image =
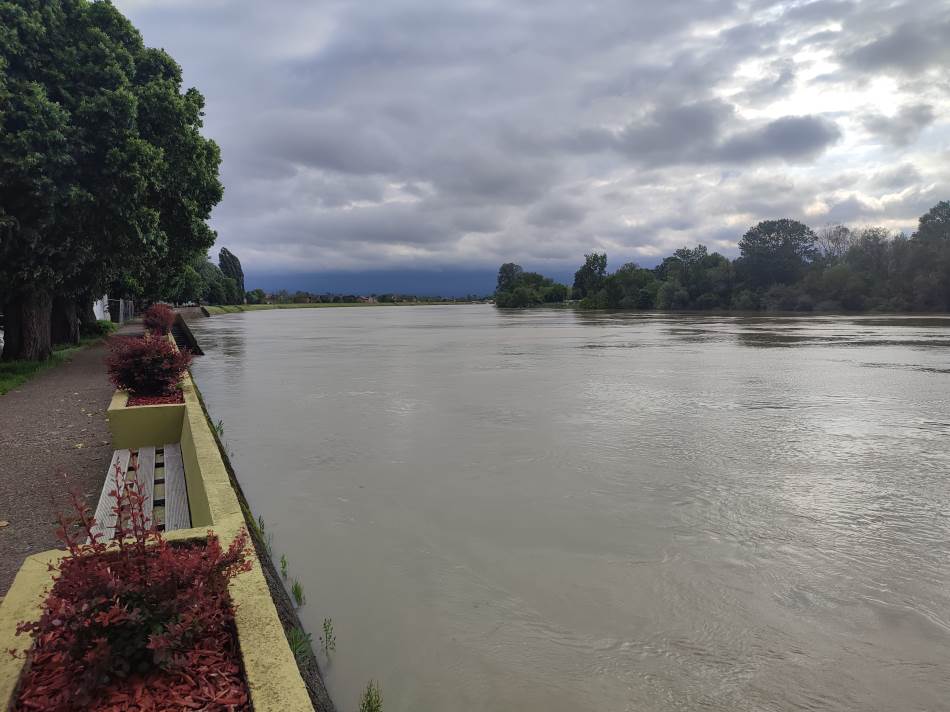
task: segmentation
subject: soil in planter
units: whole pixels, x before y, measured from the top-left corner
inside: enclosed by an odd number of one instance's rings
[[[129,397],[126,407],[135,406],[175,404],[184,402],[183,391],[177,391],[171,394],[155,396],[137,396],[133,395]]]

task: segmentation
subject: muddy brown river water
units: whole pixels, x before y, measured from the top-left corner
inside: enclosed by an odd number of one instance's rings
[[[360,692],[370,678],[379,680],[386,712],[621,711],[950,710],[950,317],[755,317],[580,313],[569,310],[507,312],[476,306],[299,309],[226,315],[191,323],[205,354],[192,368],[214,419],[221,419],[242,486],[308,599],[300,614],[317,641],[324,617],[332,619],[337,641],[329,662],[320,653],[330,690],[342,712],[357,709]]]

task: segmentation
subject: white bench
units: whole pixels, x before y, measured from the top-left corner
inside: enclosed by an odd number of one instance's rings
[[[95,514],[96,525],[93,530],[102,533],[104,541],[111,540],[115,535],[116,519],[115,506],[116,466],[127,483],[137,478],[146,497],[145,508],[146,525],[155,524],[158,529],[166,531],[190,528],[191,524],[181,450],[178,442],[161,446],[119,450],[114,452]],[[132,469],[133,455],[137,460],[137,470]]]

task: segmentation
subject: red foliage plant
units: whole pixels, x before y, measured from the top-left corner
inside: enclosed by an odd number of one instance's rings
[[[147,331],[157,335],[165,335],[169,333],[176,319],[176,315],[173,310],[164,304],[156,303],[151,306],[144,312],[143,319],[143,323]]]
[[[228,580],[251,567],[246,531],[242,531],[225,551],[212,533],[198,545],[171,546],[145,516],[147,499],[132,471],[129,482],[117,465],[115,475],[115,542],[105,543],[87,504],[77,494],[72,497],[78,517],[71,522],[61,515],[57,533],[69,552],[55,567],[54,583],[38,621],[19,623],[18,634],[32,633],[33,645],[14,711],[65,712],[78,709],[102,712],[193,709],[230,711],[251,709],[241,662],[228,587]]]
[[[176,389],[185,371],[191,363],[191,354],[186,350],[179,350],[165,338],[111,337],[110,342],[111,353],[106,361],[108,371],[111,381],[117,388],[126,390],[136,396],[150,396],[169,395]]]

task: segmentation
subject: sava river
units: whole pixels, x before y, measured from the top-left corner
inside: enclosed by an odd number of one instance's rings
[[[895,712],[950,709],[950,317],[763,317],[580,313],[566,309],[508,312],[477,306],[295,309],[219,316],[191,324],[205,353],[192,369],[214,420],[220,419],[243,489],[307,597],[301,616],[317,647],[323,618],[332,618],[337,646],[329,661],[318,653],[330,691],[341,712],[353,711],[368,680],[379,680],[386,712],[770,711],[823,710]]]

